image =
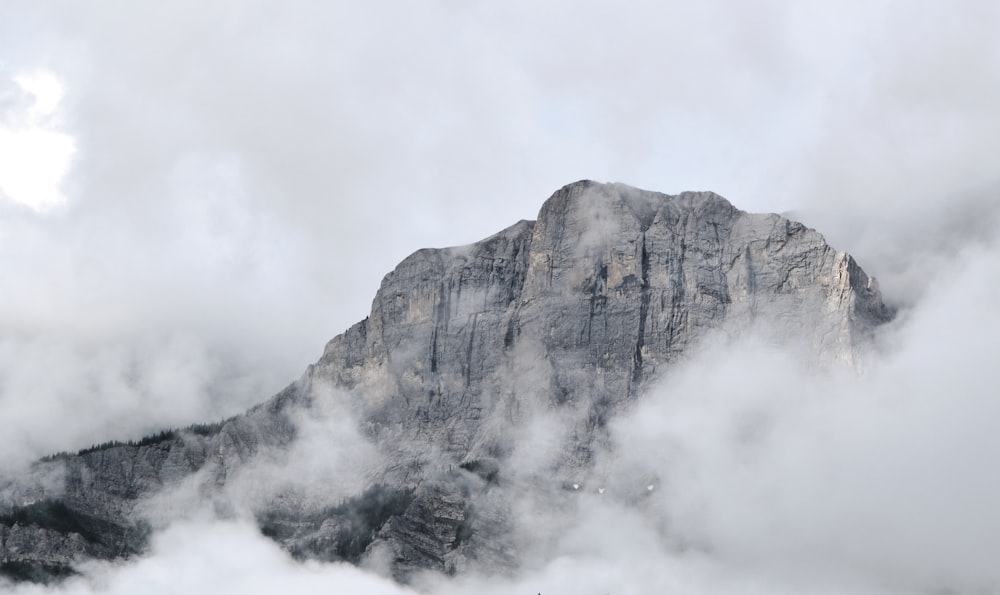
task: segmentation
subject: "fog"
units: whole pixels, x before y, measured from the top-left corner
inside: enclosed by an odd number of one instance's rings
[[[236,414],[295,380],[330,338],[364,317],[382,276],[414,249],[474,242],[535,213],[552,190],[583,177],[664,191],[713,190],[747,211],[789,212],[856,257],[900,314],[880,337],[879,353],[862,376],[804,368],[795,354],[754,342],[710,343],[654,386],[637,410],[616,422],[617,457],[660,478],[642,513],[588,494],[546,557],[513,577],[422,578],[406,589],[352,566],[295,563],[242,518],[186,520],[155,536],[149,555],[128,564],[97,564],[59,588],[19,586],[16,593],[348,591],[352,592],[737,593],[998,591],[1000,578],[989,556],[1000,549],[996,514],[1000,478],[990,462],[998,449],[993,340],[1000,330],[999,174],[1000,136],[1000,7],[986,0],[803,2],[636,2],[624,7],[575,2],[300,3],[176,2],[157,6],[9,0],[0,24],[0,472],[18,468],[43,455]],[[362,471],[332,455],[320,475],[354,481]]]

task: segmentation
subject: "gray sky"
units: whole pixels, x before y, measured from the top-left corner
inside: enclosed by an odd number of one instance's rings
[[[1000,5],[989,0],[800,2],[723,0],[612,3],[553,1],[305,2],[0,2],[0,468],[16,466],[48,452],[234,414],[295,379],[329,339],[365,315],[383,274],[416,248],[469,243],[535,214],[552,190],[580,178],[617,181],[660,191],[714,190],[745,210],[792,212],[880,278],[886,299],[916,311],[942,280],[973,283],[968,315],[974,320],[1000,306],[1000,283],[994,266],[966,275],[967,265],[994,256],[1000,188]],[[954,350],[993,350],[979,335],[953,340]],[[972,373],[970,385],[990,380]]]

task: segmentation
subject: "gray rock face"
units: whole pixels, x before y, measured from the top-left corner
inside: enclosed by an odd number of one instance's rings
[[[711,334],[735,336],[754,330],[772,341],[800,344],[821,361],[857,366],[875,327],[891,318],[875,284],[848,255],[830,248],[819,233],[779,216],[744,213],[714,193],[702,192],[669,196],[620,185],[583,181],[561,188],[543,206],[536,222],[523,221],[471,246],[417,251],[384,278],[368,317],[328,343],[320,360],[297,382],[266,403],[225,423],[169,433],[132,445],[115,445],[40,462],[29,476],[9,480],[0,525],[0,561],[9,568],[62,569],[85,557],[112,558],[141,551],[151,524],[150,503],[164,493],[182,491],[226,509],[227,491],[244,468],[289,449],[301,432],[296,420],[302,411],[331,409],[353,416],[378,456],[362,473],[364,487],[351,495],[286,486],[266,492],[248,504],[265,533],[299,556],[356,561],[368,555],[387,562],[398,576],[423,568],[457,573],[473,567],[495,570],[515,566],[532,546],[518,541],[510,496],[528,490],[554,502],[600,470],[596,454],[613,448],[607,422],[641,396],[644,386]],[[555,444],[541,457],[530,453],[535,419],[555,419]]]

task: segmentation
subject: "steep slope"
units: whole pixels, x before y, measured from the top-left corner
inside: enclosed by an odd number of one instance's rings
[[[222,424],[169,433],[134,445],[114,445],[39,462],[27,476],[11,480],[4,489],[6,511],[0,517],[0,561],[8,574],[34,578],[63,574],[76,559],[122,557],[141,551],[150,527],[170,519],[170,502],[185,493],[186,502],[211,501],[224,512],[252,511],[265,533],[299,556],[351,560],[378,555],[400,576],[418,568],[455,572],[474,566],[496,570],[515,565],[531,546],[517,540],[514,495],[529,492],[534,500],[557,503],[597,475],[612,473],[596,454],[613,449],[606,423],[642,394],[643,387],[710,334],[736,336],[753,330],[771,341],[798,344],[825,365],[857,365],[874,328],[891,317],[874,283],[847,254],[830,248],[819,233],[779,216],[744,213],[714,193],[702,192],[670,196],[619,185],[581,181],[560,189],[543,205],[536,222],[524,221],[471,246],[417,251],[386,276],[374,300],[370,316],[331,341],[301,379],[263,405]],[[358,454],[357,483],[299,478],[243,497],[252,468],[283,462],[303,435],[303,419],[350,419],[372,456]],[[539,419],[547,420],[540,440]]]

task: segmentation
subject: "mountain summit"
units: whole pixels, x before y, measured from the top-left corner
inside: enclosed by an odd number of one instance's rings
[[[194,507],[209,505],[222,515],[252,516],[263,532],[299,557],[349,561],[378,560],[399,577],[423,568],[451,573],[474,569],[493,571],[516,566],[537,547],[518,536],[518,513],[524,505],[554,511],[586,489],[633,504],[657,478],[615,467],[610,422],[643,396],[643,390],[704,341],[758,334],[766,341],[797,346],[821,365],[858,365],[875,328],[891,318],[874,281],[845,253],[832,249],[818,232],[780,216],[745,213],[710,191],[671,196],[620,185],[580,181],[561,188],[544,203],[536,221],[522,221],[471,246],[418,250],[384,278],[369,316],[329,342],[320,358],[299,380],[263,404],[224,422],[165,432],[134,443],[111,443],[39,461],[25,475],[0,481],[0,572],[19,579],[40,580],[71,573],[73,564],[88,558],[112,559],[142,553],[150,532]]]

